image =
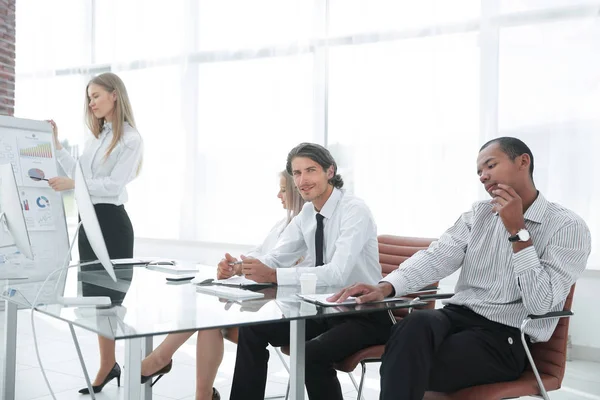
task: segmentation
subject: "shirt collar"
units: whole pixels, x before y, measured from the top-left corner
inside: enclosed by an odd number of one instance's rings
[[[101,134],[107,134],[112,131],[112,122],[105,122],[103,125],[101,132]]]
[[[527,210],[524,214],[524,219],[537,223],[542,223],[547,208],[549,203],[539,191],[536,199]],[[499,215],[497,212],[493,214],[498,217]]]
[[[342,196],[342,192],[340,189],[334,188],[330,196],[320,211],[318,212],[313,208],[315,215],[319,213],[327,219],[331,218]]]
[[[543,218],[545,214],[548,207],[549,202],[545,198],[539,191],[536,199],[527,210],[524,215],[524,218],[533,222],[539,223],[543,223]]]

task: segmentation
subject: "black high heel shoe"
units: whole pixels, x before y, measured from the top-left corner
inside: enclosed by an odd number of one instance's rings
[[[112,369],[104,380],[100,385],[96,386],[92,386],[93,392],[98,393],[102,391],[103,387],[113,379],[116,378],[117,380],[117,384],[120,388],[121,367],[116,362]],[[80,390],[79,391],[80,394],[90,394],[87,387]]]
[[[221,398],[220,394],[213,386],[213,391],[212,400],[220,400]]]
[[[173,360],[171,360],[167,365],[154,373],[148,376],[141,375],[141,383],[144,384],[149,380],[156,376],[159,376],[151,383],[151,387],[155,385],[162,376],[170,372],[172,368]]]

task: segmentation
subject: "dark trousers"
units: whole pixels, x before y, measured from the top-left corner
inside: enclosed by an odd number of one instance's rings
[[[493,322],[464,307],[449,305],[442,309],[418,311],[414,312],[394,326],[383,356],[380,370],[381,378],[381,389],[380,400],[422,400],[426,390],[449,393],[475,385],[514,380],[518,378],[524,370],[526,363],[526,355],[520,339],[520,333],[518,329]]]
[[[366,347],[385,343],[389,337],[391,322],[387,313],[378,312],[373,314],[306,321],[305,376],[306,386],[310,400],[323,399],[330,400],[343,399],[340,385],[333,364]],[[288,345],[290,341],[290,322],[281,322],[240,328],[236,362],[230,399],[263,400],[267,378],[267,366],[269,357],[268,344],[278,347]]]
[[[133,258],[134,242],[134,233],[132,225],[127,213],[123,205],[118,206],[111,204],[94,204],[97,217],[108,252],[111,259],[129,258]],[[124,291],[118,291],[102,287],[83,281],[82,284],[82,296],[105,296],[110,297],[113,304],[121,304],[126,294]],[[82,225],[79,232],[78,243],[80,262],[98,260],[92,248]],[[133,272],[132,267],[126,267],[124,268],[119,268],[117,276],[120,280],[131,281]],[[102,271],[103,268],[100,263],[81,267],[81,271]]]

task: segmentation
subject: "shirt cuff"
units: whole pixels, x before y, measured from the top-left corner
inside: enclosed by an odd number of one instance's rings
[[[516,275],[520,275],[529,270],[535,267],[540,265],[539,257],[538,256],[533,245],[513,254],[512,258],[514,271]]]
[[[403,288],[407,286],[404,284],[403,279],[402,277],[391,277],[389,276],[393,274],[390,274],[378,282],[380,283],[384,282],[389,283],[393,286],[393,293],[389,296],[392,297],[398,297],[403,295],[406,294],[404,289]]]
[[[276,268],[277,280],[277,285],[297,285],[299,282],[296,272],[296,268]]]
[[[390,296],[386,296],[391,298],[393,297],[396,297],[396,291],[392,283],[392,292],[388,295]]]

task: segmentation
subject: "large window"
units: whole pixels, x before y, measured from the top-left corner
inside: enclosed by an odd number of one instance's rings
[[[305,0],[199,0],[197,4],[196,35],[199,49],[205,51],[226,51],[234,49],[246,49],[261,48],[272,45],[288,46],[299,42],[304,44],[312,35],[313,9],[314,2]]]
[[[94,74],[107,71],[116,72],[125,82],[132,104],[138,129],[144,139],[144,161],[140,176],[128,186],[130,200],[127,206],[137,237],[143,237],[251,244],[259,242],[275,222],[286,215],[276,197],[279,185],[278,173],[284,169],[287,152],[299,142],[313,140],[313,55],[308,46],[314,17],[312,4],[303,0],[219,1],[178,0],[165,4],[142,1],[91,0],[59,1],[50,6],[41,1],[18,2],[18,36],[16,116],[57,120],[60,136],[81,149],[86,133],[83,121],[85,85]],[[48,34],[40,39],[40,28]]]
[[[296,144],[310,139],[312,124],[312,56],[295,56],[291,57],[269,58],[231,63],[204,64],[199,71],[199,98],[197,114],[199,134],[196,171],[197,182],[196,227],[198,240],[214,242],[243,242],[254,228],[265,234],[272,224],[283,216],[276,197],[279,185],[278,173],[285,168],[287,152]]]
[[[519,136],[533,148],[535,158],[535,178],[537,186],[548,198],[574,210],[585,219],[592,233],[592,239],[600,236],[600,214],[597,206],[600,202],[600,183],[596,177],[600,175],[600,170],[595,149],[600,147],[600,20],[596,17],[504,28],[500,31],[499,84],[499,133],[503,135]],[[591,266],[600,267],[600,255],[597,244],[590,260]]]
[[[278,172],[284,168],[287,151],[302,140],[326,144],[336,156],[348,190],[365,199],[375,215],[381,233],[437,237],[475,200],[486,198],[475,173],[476,153],[483,142],[501,135],[517,136],[530,145],[536,157],[536,185],[550,199],[573,209],[587,221],[594,237],[600,235],[600,216],[593,205],[600,203],[600,185],[593,179],[600,172],[593,153],[600,143],[600,45],[599,0],[241,0],[172,0],[168,5],[138,0],[56,0],[51,6],[40,0],[18,1],[16,116],[57,120],[63,138],[81,146],[85,132],[82,121],[84,86],[92,75],[109,70],[121,75],[128,88],[145,148],[143,173],[130,187],[129,209],[138,237],[256,244],[283,213],[275,199]],[[600,268],[599,245],[595,244],[590,266]]]
[[[478,133],[479,111],[479,73],[477,34],[457,34],[388,42],[359,46],[344,46],[330,50],[330,84],[329,145],[338,159],[349,190],[364,198],[372,209],[380,232],[413,236],[437,237],[477,196],[477,179],[474,159],[479,141]]]
[[[137,60],[151,60],[184,55],[193,49],[191,45],[192,41],[186,40],[186,5],[190,2],[178,0],[169,1],[168,6],[163,2],[135,0],[95,0],[93,13],[94,25],[94,35],[92,47],[94,51],[94,63],[122,64]]]
[[[434,26],[440,24],[448,24],[463,23],[469,19],[477,20],[480,15],[480,0],[381,0],[329,0],[330,10],[331,10],[329,31],[332,36],[347,35],[353,35],[363,33],[388,33],[408,31]]]
[[[71,0],[50,1],[38,0],[18,1],[16,14],[17,36],[17,65],[19,77],[18,81],[22,82],[24,74],[53,74],[55,70],[81,66],[90,62],[92,48],[89,41],[91,30],[91,14],[89,8],[91,1]]]
[[[126,85],[134,110],[137,126],[144,139],[144,157],[141,172],[138,178],[129,185],[130,202],[127,208],[133,222],[136,235],[144,237],[167,238],[178,238],[182,212],[184,207],[181,201],[186,183],[184,171],[186,166],[185,153],[187,132],[182,115],[184,99],[182,95],[185,84],[180,66],[164,66],[130,70],[119,73]]]

